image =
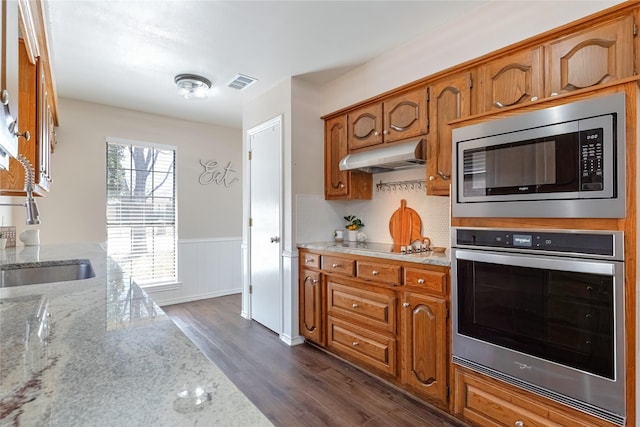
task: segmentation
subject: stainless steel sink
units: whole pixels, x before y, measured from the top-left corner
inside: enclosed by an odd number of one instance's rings
[[[95,277],[95,272],[89,260],[87,259],[78,259],[74,260],[68,260],[48,262],[9,265],[5,267],[0,267],[0,287],[7,287],[56,282],[81,280]]]

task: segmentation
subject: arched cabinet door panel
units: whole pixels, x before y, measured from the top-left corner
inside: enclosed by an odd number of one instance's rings
[[[632,76],[634,56],[633,51],[634,25],[632,15],[627,15],[586,29],[549,43],[546,47],[547,96],[589,87]]]
[[[403,299],[402,310],[404,344],[403,355],[403,369],[402,376],[403,384],[414,392],[430,400],[445,404],[447,400],[447,330],[446,326],[447,310],[447,304],[445,299],[406,292]]]

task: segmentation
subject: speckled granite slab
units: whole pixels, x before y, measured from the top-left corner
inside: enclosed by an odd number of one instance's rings
[[[66,259],[90,259],[97,277],[78,281],[0,288],[0,426],[196,426],[267,426],[272,424],[231,382],[173,323],[152,300],[121,271],[115,262],[111,261],[99,245],[80,244],[64,246],[21,247],[0,251],[0,268],[14,264],[51,262]],[[183,397],[185,390],[199,391],[193,399]]]
[[[366,256],[402,261],[451,267],[449,248],[444,253],[429,251],[416,253],[404,254],[391,251],[393,244],[369,242],[348,242],[321,242],[299,243],[296,247],[320,251],[326,251],[347,254]]]

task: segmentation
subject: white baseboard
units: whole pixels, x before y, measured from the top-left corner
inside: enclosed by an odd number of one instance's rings
[[[282,333],[279,337],[281,341],[285,343],[290,346],[294,346],[302,344],[305,342],[304,338],[300,336],[296,338],[292,338],[283,334]]]

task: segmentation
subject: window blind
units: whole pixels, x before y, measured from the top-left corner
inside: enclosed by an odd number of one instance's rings
[[[123,141],[107,140],[107,174],[106,179],[107,195],[106,212],[108,253],[140,286],[176,281],[176,193],[175,170],[175,148]]]

